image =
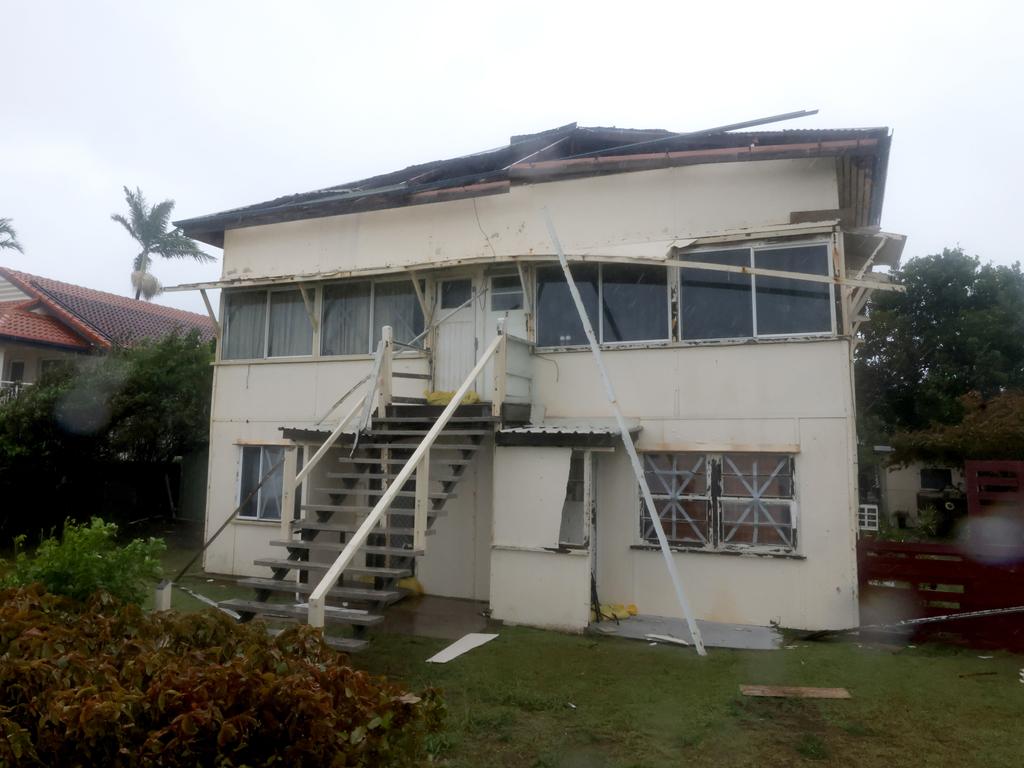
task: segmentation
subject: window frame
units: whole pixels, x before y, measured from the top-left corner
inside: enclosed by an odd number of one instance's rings
[[[753,339],[828,338],[837,336],[836,286],[834,282],[828,283],[829,293],[830,330],[794,333],[768,334],[759,333],[757,319],[757,274],[750,273],[751,325],[753,335],[696,339],[683,339],[681,323],[683,300],[682,271],[692,268],[674,265],[676,273],[675,280],[678,287],[677,311],[680,318],[680,325],[677,330],[679,343],[690,345],[695,345],[722,342],[740,342]],[[785,250],[803,247],[824,246],[827,271],[825,277],[835,277],[828,251],[830,240],[820,239],[804,240],[806,239],[761,244],[753,243],[723,243],[718,245],[689,249],[680,253],[679,260],[686,261],[688,255],[726,251],[747,250],[749,255],[748,264],[751,269],[755,269],[755,251]]]
[[[224,291],[222,295],[223,301],[222,316],[224,320],[224,341],[219,345],[218,360],[231,363],[256,360],[277,361],[285,361],[296,360],[314,357],[314,352],[317,345],[317,333],[307,313],[307,318],[310,322],[311,335],[310,352],[303,354],[270,356],[269,352],[270,338],[270,325],[272,309],[271,293],[296,292],[301,295],[302,290],[297,282],[293,284]],[[261,350],[261,355],[257,357],[242,357],[236,358],[224,356],[231,332],[231,325],[228,321],[228,305],[232,297],[247,294],[259,294],[263,293],[265,298],[264,309],[264,323]]]
[[[604,341],[604,270],[605,262],[570,262],[570,270],[574,265],[594,266],[598,267],[597,292],[597,314],[595,332],[600,346],[612,349],[654,344],[665,345],[673,343],[673,312],[672,281],[671,274],[666,270],[665,291],[666,321],[665,337],[656,339],[641,339],[622,341]],[[544,268],[561,267],[558,262],[536,264],[533,273],[533,295],[538,298],[538,306],[534,309],[535,340],[540,338],[541,321],[539,310],[539,271]],[[541,349],[586,349],[590,342],[579,344],[537,346]],[[608,262],[613,266],[620,266],[658,269],[659,265],[643,264],[632,265],[615,262]],[[666,264],[663,268],[667,270],[670,265]]]
[[[284,503],[284,488],[282,484],[278,507],[281,513],[281,517],[260,517],[261,503],[264,487],[259,488],[254,498],[256,512],[255,516],[244,514],[241,506],[244,499],[242,485],[244,474],[245,451],[250,450],[259,450],[258,465],[260,469],[256,479],[259,481],[263,474],[264,451],[269,448],[287,451],[288,447],[281,444],[269,443],[267,444],[245,444],[239,445],[238,463],[236,485],[236,505],[239,509],[237,516],[237,520],[252,523],[260,523],[280,525],[282,518],[285,514]],[[283,480],[284,464],[276,472],[281,472]]]
[[[379,278],[369,277],[347,280],[335,280],[321,283],[318,287],[320,309],[318,314],[320,331],[320,337],[316,347],[319,359],[333,360],[356,359],[372,356],[376,352],[375,335],[375,326],[377,291],[377,285],[384,283],[397,283],[402,282],[409,283],[414,299],[419,307],[419,301],[415,294],[415,289],[412,285],[412,278],[406,277],[387,276]],[[369,313],[367,347],[365,352],[334,354],[324,352],[323,348],[324,340],[325,315],[327,311],[326,289],[332,286],[357,284],[355,283],[369,283],[370,287],[369,302]],[[427,326],[427,318],[423,316],[424,330]],[[438,283],[444,281],[445,277],[439,277]],[[422,317],[422,306],[419,310]]]
[[[690,551],[729,554],[756,553],[792,556],[800,556],[800,508],[797,475],[797,454],[793,453],[769,451],[721,451],[654,450],[640,452],[642,464],[646,455],[657,456],[685,455],[703,457],[703,469],[707,477],[706,501],[708,505],[707,540],[702,543],[668,539],[670,548],[675,551]],[[722,502],[748,501],[762,497],[726,495],[722,489],[721,469],[724,465],[724,458],[751,454],[770,456],[788,460],[793,493],[787,497],[763,497],[771,504],[786,504],[789,508],[790,545],[741,543],[728,542],[725,538],[725,529],[728,524],[724,519]],[[642,547],[657,546],[657,541],[643,535],[648,513],[642,493],[637,483],[638,511],[638,523],[635,529],[636,545]],[[690,493],[696,499],[705,500],[705,495]],[[661,495],[652,490],[652,496],[656,502]],[[713,468],[713,464],[718,466],[717,474]]]
[[[508,272],[487,275],[487,286],[489,291],[488,302],[488,311],[495,313],[517,312],[526,311],[526,289],[523,283],[522,276],[518,273]],[[520,300],[520,307],[513,309],[495,309],[493,305],[495,296],[513,295],[518,293]],[[517,282],[518,286],[518,290],[506,289],[499,290],[495,288],[495,280],[506,280],[514,278]]]

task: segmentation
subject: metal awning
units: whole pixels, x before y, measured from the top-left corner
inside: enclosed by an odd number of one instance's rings
[[[571,422],[557,423],[550,423],[504,428],[495,432],[495,443],[499,446],[534,446],[588,448],[599,447],[607,448],[614,447],[620,443],[620,431],[617,426],[604,423]],[[635,439],[642,429],[639,423],[629,424],[629,433]]]

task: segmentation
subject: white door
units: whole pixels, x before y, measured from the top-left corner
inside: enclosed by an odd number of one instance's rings
[[[478,345],[475,302],[465,303],[475,295],[472,278],[466,277],[441,280],[437,286],[438,294],[436,315],[439,319],[446,318],[437,327],[435,339],[434,362],[434,389],[440,391],[454,391],[460,386],[475,365]]]

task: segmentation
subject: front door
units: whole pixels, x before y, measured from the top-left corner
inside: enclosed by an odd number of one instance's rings
[[[434,357],[434,389],[440,391],[454,391],[460,386],[475,365],[477,352],[477,327],[475,302],[469,300],[475,296],[472,278],[466,277],[441,280],[438,284],[437,310],[435,314],[441,321],[436,330]]]

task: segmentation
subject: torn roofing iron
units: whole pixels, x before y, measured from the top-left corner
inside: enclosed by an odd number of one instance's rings
[[[508,145],[470,155],[416,165],[399,171],[199,217],[174,222],[190,237],[222,248],[226,229],[352,213],[507,192],[513,183],[537,182],[590,175],[616,173],[685,164],[816,156],[855,157],[864,182],[872,182],[876,188],[863,224],[878,224],[890,138],[888,128],[789,130],[680,134],[661,129],[627,129],[578,126],[574,123],[538,133],[512,136]]]
[[[74,333],[94,346],[106,348],[114,344],[129,345],[147,338],[159,338],[175,332],[199,331],[201,339],[210,340],[213,336],[213,325],[206,316],[79,286],[0,267],[0,276],[28,296],[37,301],[55,318]]]

